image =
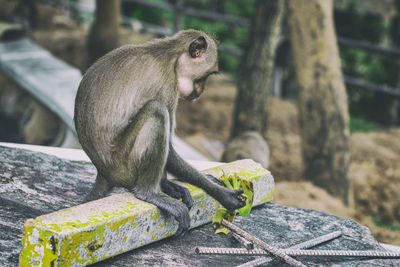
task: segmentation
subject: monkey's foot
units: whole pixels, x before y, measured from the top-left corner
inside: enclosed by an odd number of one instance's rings
[[[178,184],[172,182],[165,178],[161,180],[161,190],[168,195],[176,199],[182,199],[182,201],[187,207],[189,211],[193,205],[194,201],[194,200],[190,193],[188,189]]]
[[[241,195],[242,193],[243,195],[243,190],[239,189],[240,190],[234,190],[223,187],[220,188],[222,188],[217,200],[227,209],[232,211],[235,210],[239,209],[245,206],[247,204],[246,203]]]
[[[136,198],[150,203],[155,205],[167,214],[171,215],[175,218],[179,225],[177,232],[176,231],[175,236],[179,236],[183,234],[189,230],[190,224],[190,220],[189,211],[186,205],[179,201],[161,192],[159,193],[144,191],[140,191],[134,188],[133,193]]]

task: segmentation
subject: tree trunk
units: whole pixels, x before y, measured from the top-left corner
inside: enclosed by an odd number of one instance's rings
[[[258,0],[256,3],[255,11],[252,23],[249,44],[243,59],[242,65],[239,76],[238,91],[235,107],[233,126],[231,137],[235,137],[246,131],[257,131],[263,135],[266,130],[267,120],[266,122],[267,112],[267,100],[270,90],[276,45],[280,32],[281,19],[284,8],[284,1],[268,0]]]
[[[396,11],[396,15],[392,19],[390,24],[391,32],[390,38],[391,40],[391,44],[393,47],[398,49],[400,46],[400,0],[396,0],[395,3]],[[398,98],[388,97],[388,121],[390,126],[395,126],[400,125],[400,101]],[[393,86],[399,88],[400,86],[400,77],[396,74],[395,79]],[[398,71],[400,64],[400,59],[396,59],[395,66]]]
[[[89,34],[88,41],[88,65],[90,65],[99,58],[104,55],[108,52],[118,47],[120,43],[119,40],[119,32],[121,19],[120,10],[120,0],[96,0],[96,6],[95,21],[92,26]]]
[[[299,89],[298,102],[299,113],[302,130],[302,149],[305,167],[305,177],[317,185],[324,188],[330,193],[341,198],[347,203],[348,189],[348,181],[347,177],[350,160],[349,143],[349,120],[346,91],[343,81],[333,20],[332,7],[332,0],[288,0],[288,15],[291,43]]]

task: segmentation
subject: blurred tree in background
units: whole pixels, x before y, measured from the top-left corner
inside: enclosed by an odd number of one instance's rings
[[[246,158],[250,158],[260,163],[266,168],[268,167],[269,155],[269,149],[263,137],[267,129],[267,101],[270,95],[271,82],[277,43],[279,39],[284,8],[284,1],[266,0],[257,0],[255,6],[254,14],[250,28],[249,41],[243,57],[240,69],[239,67],[237,93],[233,118],[233,123],[231,135],[231,139],[224,152],[221,160],[227,162]]]
[[[396,14],[392,19],[390,25],[390,42],[393,47],[400,49],[400,0],[395,0],[395,4]],[[397,98],[389,98],[388,117],[388,121],[389,125],[400,125],[400,100]],[[390,84],[397,88],[400,88],[400,77],[399,73],[400,67],[400,59],[396,59],[394,62],[394,66],[391,72],[392,80]]]
[[[238,75],[239,78],[237,91],[238,91],[233,119],[233,125],[231,137],[235,137],[246,131],[256,131],[262,134],[265,134],[267,123],[267,100],[270,94],[270,90],[275,57],[276,47],[280,35],[281,25],[281,19],[283,15],[284,1],[266,0],[257,0],[256,6],[250,30],[247,46]]]
[[[315,184],[325,189],[330,193],[339,197],[347,203],[348,188],[349,184],[347,178],[350,161],[349,138],[349,120],[346,91],[344,86],[333,20],[332,0],[323,1],[315,0],[288,0],[288,18],[291,44],[299,90],[297,104],[298,104],[301,129],[302,151],[305,169],[305,178],[310,180]]]
[[[96,7],[95,20],[91,27],[90,32],[88,38],[88,67],[99,58],[108,52],[116,48],[120,45],[119,36],[120,26],[121,22],[120,7],[120,0],[96,0]]]

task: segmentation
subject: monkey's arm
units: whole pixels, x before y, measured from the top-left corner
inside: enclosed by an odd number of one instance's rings
[[[220,202],[223,206],[229,210],[234,210],[243,207],[246,203],[237,197],[244,192],[241,190],[232,190],[224,187],[214,182],[207,178],[201,173],[194,168],[179,156],[171,144],[170,144],[169,148],[169,152],[166,165],[166,170],[172,174],[180,180],[191,184],[201,188],[208,194]]]

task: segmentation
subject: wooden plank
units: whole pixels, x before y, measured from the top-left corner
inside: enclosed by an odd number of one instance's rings
[[[34,145],[13,143],[8,143],[0,142],[0,146],[19,148],[40,152],[56,156],[60,158],[78,161],[83,161],[90,162],[90,160],[84,151],[81,149],[66,148],[52,147]],[[175,149],[181,157],[187,160],[200,161],[208,161],[208,158],[203,155],[199,152],[176,136],[173,136],[173,144]]]
[[[32,265],[37,266],[84,266],[125,252],[173,235],[178,226],[174,219],[161,213],[159,209],[153,205],[139,200],[129,193],[115,194],[109,197],[52,213],[28,221],[25,225],[23,241],[23,249],[20,256],[20,266]],[[274,183],[270,172],[265,170],[258,164],[250,160],[242,160],[204,171],[217,177],[230,173],[235,173],[241,177],[252,182],[254,189],[254,206],[259,205],[271,199],[274,189]],[[209,222],[217,209],[220,205],[200,189],[187,184],[182,184],[190,190],[195,202],[190,212],[192,228]]]
[[[72,119],[74,111],[74,102],[77,89],[82,76],[79,70],[70,66],[62,61],[52,56],[50,53],[28,39],[24,38],[16,41],[6,42],[0,42],[0,69],[13,79],[16,83],[27,91],[35,98],[60,117],[60,118],[68,127],[71,131],[75,131]]]

